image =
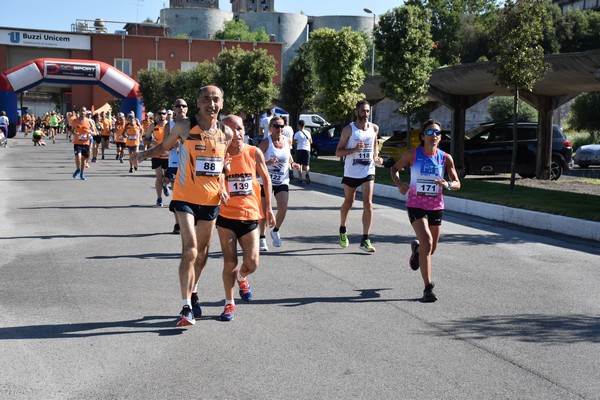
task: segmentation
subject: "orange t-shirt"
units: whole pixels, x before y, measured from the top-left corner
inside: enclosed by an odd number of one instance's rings
[[[118,143],[125,143],[126,141],[126,135],[124,134],[125,126],[120,120],[118,123],[117,121],[117,134],[115,138],[115,142]]]
[[[154,124],[153,131],[152,135],[157,145],[159,145],[163,142],[164,138],[164,126],[160,126],[156,124]],[[154,158],[166,159],[170,158],[169,157],[169,153],[170,152],[166,151],[165,152]]]
[[[134,147],[139,145],[140,137],[140,127],[132,123],[127,123],[125,126],[125,131],[124,135],[126,136],[126,146],[131,147],[129,146]]]
[[[244,221],[257,221],[263,218],[260,193],[261,189],[256,174],[256,147],[250,145],[246,145],[242,153],[230,157],[231,159],[230,170],[225,176],[227,188],[230,198],[227,204],[222,204],[220,210],[219,215],[229,219]]]
[[[216,206],[220,204],[220,198],[219,194],[221,174],[227,145],[227,141],[222,124],[215,134],[208,137],[199,126],[195,125],[190,130],[190,134],[180,147],[180,163],[174,185],[172,199],[199,205]]]
[[[82,121],[77,118],[72,125],[74,133],[74,145],[89,145],[91,136],[92,136],[90,132],[87,132],[93,130],[90,120],[86,118]]]

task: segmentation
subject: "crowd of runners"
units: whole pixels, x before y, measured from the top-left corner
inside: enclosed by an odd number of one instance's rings
[[[220,320],[231,321],[237,309],[234,298],[236,282],[241,300],[248,302],[254,297],[247,277],[258,269],[260,252],[268,251],[267,228],[274,248],[283,247],[282,228],[287,213],[291,172],[295,170],[300,181],[309,183],[310,133],[301,129],[294,134],[285,118],[269,115],[261,122],[262,141],[256,146],[246,143],[245,120],[238,115],[220,116],[223,105],[223,91],[214,85],[199,88],[197,100],[198,115],[187,115],[188,106],[184,99],[176,99],[172,105],[173,111],[161,107],[141,121],[132,113],[114,115],[105,111],[94,113],[83,107],[64,116],[48,112],[46,125],[39,126],[33,119],[23,118],[25,136],[31,134],[34,145],[44,146],[43,137],[55,142],[58,135],[65,135],[65,139],[73,142],[75,170],[71,177],[87,180],[85,172],[89,165],[113,156],[120,163],[128,160],[130,174],[137,170],[140,162],[148,158],[155,173],[156,207],[162,207],[167,197],[172,197],[168,207],[174,216],[173,233],[180,234],[182,242],[179,276],[182,307],[176,326],[192,326],[202,315],[199,290],[200,278],[207,261],[211,239],[216,226],[221,246],[224,266],[222,276],[226,302]],[[461,186],[451,156],[438,148],[442,129],[439,122],[430,120],[422,126],[421,145],[406,152],[390,171],[398,190],[407,196],[408,217],[417,237],[410,245],[411,256],[408,263],[413,270],[421,270],[424,286],[422,302],[437,301],[431,276],[431,258],[438,244],[444,206],[442,190],[457,190]],[[369,237],[373,218],[373,195],[376,164],[381,164],[377,143],[378,127],[370,121],[370,104],[364,100],[357,103],[354,112],[355,120],[343,129],[335,155],[344,158],[344,199],[340,207],[339,247],[349,247],[347,220],[359,186],[362,192],[362,238],[358,246],[363,252],[376,253]],[[410,181],[401,181],[399,171],[410,166]],[[242,261],[238,263],[238,243],[242,253]],[[298,151],[291,151],[294,143]]]

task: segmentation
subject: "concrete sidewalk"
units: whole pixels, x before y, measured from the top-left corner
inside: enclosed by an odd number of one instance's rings
[[[600,241],[600,222],[549,214],[533,211],[503,206],[446,196],[444,199],[447,210],[484,218],[557,233],[593,240]],[[400,194],[396,187],[375,183],[374,195],[394,199],[406,202],[406,196]],[[341,178],[333,176],[310,172],[312,182],[335,187],[341,187]]]

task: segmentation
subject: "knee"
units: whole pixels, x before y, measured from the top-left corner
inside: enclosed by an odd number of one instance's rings
[[[426,240],[428,241],[421,241],[419,245],[419,254],[422,254],[431,255],[435,249],[431,240]]]
[[[198,251],[197,248],[189,246],[191,247],[185,247],[182,253],[182,259],[189,262],[193,262],[197,259],[198,255]]]

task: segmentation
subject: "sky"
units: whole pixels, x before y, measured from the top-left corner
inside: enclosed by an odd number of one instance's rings
[[[96,2],[67,0],[67,1],[30,0],[24,1],[12,1],[2,0],[1,13],[2,18],[0,25],[7,27],[26,29],[58,31],[71,31],[71,25],[78,20],[93,20],[99,18],[109,21],[116,21],[120,23],[106,24],[110,33],[117,29],[122,29],[125,22],[141,22],[149,18],[156,21],[160,14],[161,9],[168,7],[169,0],[104,0]],[[302,13],[313,16],[332,15],[368,15],[363,9],[368,8],[378,15],[403,4],[403,0],[374,0],[368,1],[346,0],[275,0],[275,8],[277,12]],[[219,0],[220,8],[227,11],[231,11],[231,5],[230,0]]]

